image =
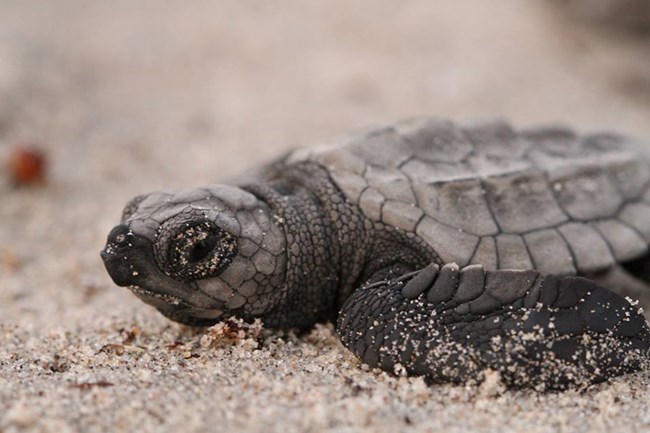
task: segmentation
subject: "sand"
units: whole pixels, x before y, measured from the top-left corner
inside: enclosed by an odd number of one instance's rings
[[[434,2],[377,0],[312,2],[280,1],[111,2],[8,0],[0,3],[0,163],[5,164],[15,146],[38,144],[50,160],[47,184],[29,188],[14,188],[3,167],[0,178],[0,432],[184,431],[270,432],[432,431],[650,431],[650,375],[641,372],[581,391],[545,394],[504,390],[494,376],[481,387],[443,385],[427,387],[420,378],[397,378],[365,368],[339,344],[331,325],[320,325],[306,335],[222,326],[198,331],[171,323],[127,291],[112,285],[97,255],[126,201],[137,193],[160,189],[183,189],[224,180],[294,147],[312,144],[363,127],[415,115],[434,115],[458,119],[502,115],[521,126],[559,121],[586,130],[614,129],[650,141],[650,42],[578,24],[549,3],[517,0]]]

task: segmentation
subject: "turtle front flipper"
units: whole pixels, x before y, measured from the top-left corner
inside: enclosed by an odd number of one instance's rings
[[[627,300],[587,279],[576,277],[557,278],[534,271],[506,270],[486,271],[480,266],[470,266],[460,269],[453,263],[440,268],[433,264],[419,271],[391,280],[371,284],[356,290],[344,305],[338,318],[337,329],[345,346],[371,366],[391,372],[425,376],[434,382],[454,382],[481,381],[487,369],[498,371],[504,383],[513,387],[532,387],[538,389],[562,389],[572,385],[582,386],[641,369],[649,359],[650,329],[639,309]]]

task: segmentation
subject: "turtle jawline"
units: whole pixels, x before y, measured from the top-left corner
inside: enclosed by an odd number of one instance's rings
[[[194,326],[209,326],[225,316],[223,309],[217,309],[213,308],[205,309],[197,307],[173,295],[163,294],[154,292],[136,285],[130,285],[126,287],[139,298],[146,303],[155,307],[165,315],[175,321]],[[194,319],[211,321],[210,324],[204,324],[197,325]]]
[[[176,306],[180,305],[185,306],[190,306],[188,303],[177,297],[172,295],[158,293],[148,290],[136,285],[130,285],[126,287],[136,295],[148,297],[160,300],[170,305]]]

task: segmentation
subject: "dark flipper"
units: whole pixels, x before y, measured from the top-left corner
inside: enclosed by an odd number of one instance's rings
[[[486,369],[497,370],[506,384],[515,387],[534,387],[538,389],[561,389],[569,385],[582,386],[639,369],[646,365],[650,345],[650,329],[637,307],[610,291],[584,278],[544,276],[535,271],[502,270],[485,272],[481,266],[470,266],[461,270],[455,265],[447,265],[440,269],[434,264],[417,273],[358,289],[342,308],[336,327],[345,346],[371,366],[394,372],[404,371],[414,375],[424,375],[436,382],[481,380]]]

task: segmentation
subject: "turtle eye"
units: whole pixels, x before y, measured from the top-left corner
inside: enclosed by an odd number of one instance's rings
[[[195,224],[185,223],[171,236],[167,238],[168,245],[159,263],[166,274],[178,280],[187,282],[214,276],[220,273],[224,268],[230,264],[237,250],[236,238],[210,221],[204,221]]]
[[[210,234],[204,239],[199,240],[193,245],[188,253],[188,257],[187,258],[189,263],[195,263],[199,262],[207,257],[215,247],[217,243],[217,238],[214,234]]]

